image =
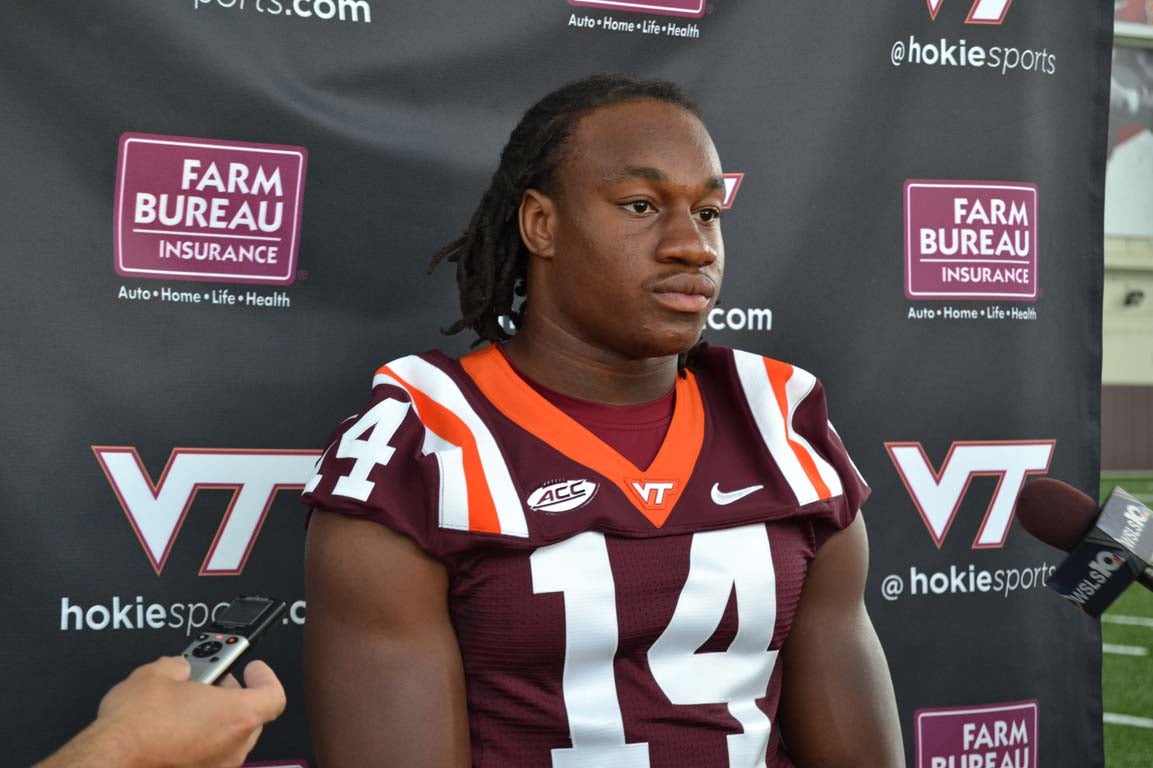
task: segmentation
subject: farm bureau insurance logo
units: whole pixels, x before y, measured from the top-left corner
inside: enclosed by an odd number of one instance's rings
[[[1037,269],[1037,188],[1035,184],[1007,182],[970,182],[939,180],[906,180],[904,190],[905,244],[905,293],[908,299],[1002,299],[1020,301],[1036,301],[1038,294]]]
[[[114,243],[116,272],[124,277],[286,285],[295,281],[307,150],[299,147],[125,133],[120,140],[115,202]]]
[[[972,766],[999,768],[1037,768],[1038,706],[1036,699],[1019,702],[952,708],[920,709],[915,714],[917,768],[968,768]]]
[[[700,18],[706,11],[706,0],[568,0],[569,4],[573,6],[641,13],[679,16],[691,18]]]

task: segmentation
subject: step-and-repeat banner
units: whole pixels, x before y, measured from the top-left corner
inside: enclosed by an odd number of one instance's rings
[[[907,0],[827,4],[724,0],[502,0],[498,2],[367,0],[16,0],[0,7],[0,168],[0,254],[0,475],[5,627],[0,732],[11,765],[33,763],[89,719],[103,691],[141,661],[181,650],[221,603],[240,593],[275,594],[291,604],[283,625],[266,637],[262,653],[279,671],[290,695],[287,713],[267,729],[251,760],[277,766],[313,765],[300,682],[303,511],[297,496],[332,426],[363,403],[379,363],[434,346],[459,354],[470,340],[439,334],[458,316],[451,268],[426,275],[428,257],[463,230],[518,115],[541,95],[574,78],[605,71],[676,80],[698,99],[727,171],[726,292],[708,320],[707,339],[790,361],[818,374],[828,387],[831,414],[874,493],[867,506],[872,555],[867,601],[893,670],[909,764],[921,768],[1083,768],[1102,764],[1098,626],[1041,586],[1063,554],[1033,540],[1013,523],[1013,501],[1026,478],[1045,473],[1093,490],[1098,466],[1102,198],[1113,8],[1104,3],[1015,0]]]

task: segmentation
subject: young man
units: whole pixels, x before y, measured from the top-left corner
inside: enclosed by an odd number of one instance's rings
[[[598,76],[562,88],[531,108],[514,131],[467,232],[439,255],[457,263],[463,318],[450,331],[471,328],[491,344],[457,362],[437,353],[402,358],[379,369],[368,409],[343,424],[305,491],[312,511],[306,557],[309,618],[305,632],[305,683],[317,754],[323,768],[376,766],[589,767],[903,766],[902,747],[888,668],[863,604],[868,545],[858,508],[868,492],[828,422],[821,387],[812,376],[787,364],[698,343],[721,286],[724,257],[719,217],[724,193],[720,160],[695,107],[671,84]]]

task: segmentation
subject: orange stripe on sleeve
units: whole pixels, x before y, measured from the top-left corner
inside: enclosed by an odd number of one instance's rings
[[[820,499],[832,498],[832,493],[820,475],[813,457],[805,447],[793,439],[787,385],[793,374],[793,365],[768,358],[764,358],[765,367],[776,402],[781,414],[787,441],[808,479],[816,491]]]
[[[492,496],[481,461],[475,438],[466,424],[453,412],[407,382],[386,365],[377,371],[394,379],[402,385],[412,399],[422,422],[427,428],[448,442],[461,448],[463,455],[463,465],[467,489],[470,530],[489,533],[501,533],[501,528]]]

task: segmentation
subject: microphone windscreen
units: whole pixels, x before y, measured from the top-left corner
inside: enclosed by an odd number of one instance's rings
[[[1017,500],[1016,515],[1023,528],[1038,540],[1065,551],[1069,551],[1082,541],[1093,525],[1099,510],[1097,502],[1082,492],[1068,484],[1052,478],[1044,477],[1031,480],[1025,484]]]

